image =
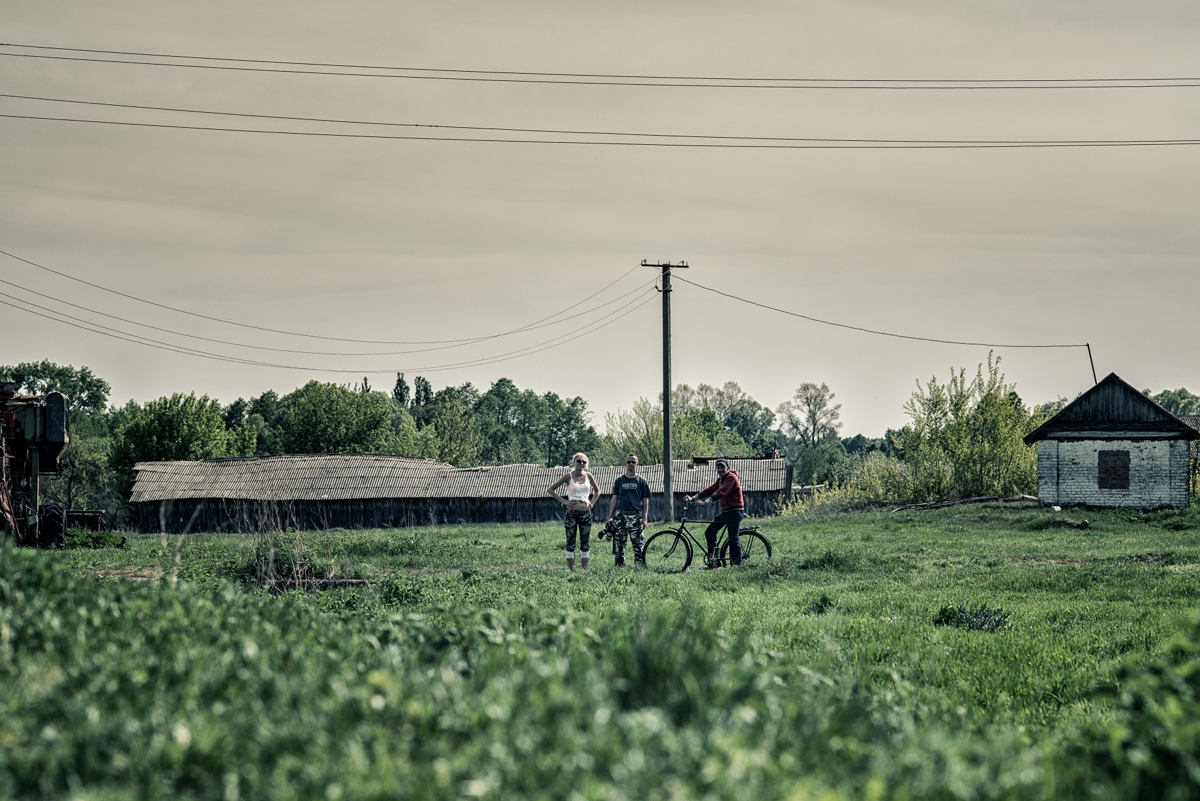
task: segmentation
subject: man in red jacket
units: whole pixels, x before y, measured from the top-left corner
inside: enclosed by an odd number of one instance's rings
[[[717,533],[723,525],[728,529],[731,564],[740,566],[742,554],[739,535],[740,524],[744,516],[744,503],[742,491],[736,471],[730,469],[728,461],[724,459],[718,459],[715,464],[718,475],[717,481],[695,496],[685,496],[685,501],[692,501],[694,497],[699,505],[707,505],[705,498],[712,497],[719,502],[721,510],[707,528],[705,532],[710,558],[709,563],[715,565],[720,555],[716,552]]]

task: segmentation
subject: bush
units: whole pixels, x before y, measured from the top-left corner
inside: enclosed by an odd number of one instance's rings
[[[1116,720],[1106,726],[1090,728],[1078,749],[1097,771],[1113,782],[1116,798],[1173,801],[1200,797],[1200,685],[1200,612],[1194,612],[1184,630],[1170,643],[1164,656],[1143,664],[1125,663],[1116,674],[1116,688],[1099,691],[1097,695],[1117,698]]]
[[[833,482],[804,496],[780,505],[777,514],[784,517],[803,515],[820,509],[833,510],[857,509],[883,503],[902,504],[911,502],[913,497],[909,466],[897,459],[875,451],[862,457],[855,457],[849,460],[853,465],[849,478],[841,482]]]
[[[126,541],[125,537],[113,532],[105,531],[92,531],[70,528],[66,531],[66,548],[93,549],[122,548]]]
[[[843,798],[888,795],[929,798],[1026,797],[1040,787],[1023,745],[1013,738],[954,736],[933,718],[920,725],[913,689],[892,675],[857,682],[834,656],[824,660],[837,678],[783,664],[765,644],[725,633],[718,618],[677,608],[596,619],[531,606],[508,616],[489,610],[427,610],[425,614],[390,615],[347,609],[325,614],[318,599],[298,594],[245,593],[230,584],[102,581],[64,573],[50,555],[5,548],[0,555],[0,687],[0,797],[383,798],[661,798]]]
[[[1038,413],[1027,410],[1016,392],[1015,384],[1007,384],[999,370],[1000,359],[989,354],[986,377],[981,363],[974,379],[968,383],[965,379],[965,370],[951,371],[950,382],[940,385],[935,377],[913,394],[905,409],[912,421],[900,438],[901,451],[909,468],[912,497],[918,502],[945,498],[993,495],[1009,496],[1035,492],[1037,485],[1037,459],[1035,447],[1023,443],[1023,437],[1035,429],[1045,419]]]

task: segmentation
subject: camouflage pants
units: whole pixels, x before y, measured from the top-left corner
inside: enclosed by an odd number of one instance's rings
[[[641,523],[642,517],[642,511],[630,511],[618,510],[614,512],[613,521],[617,529],[613,537],[613,545],[615,557],[615,566],[625,566],[625,547],[627,538],[632,542],[635,564],[645,565],[645,555],[644,551],[645,539]]]
[[[566,552],[573,557],[575,551],[577,532],[579,537],[580,550],[586,555],[589,551],[590,535],[592,523],[592,510],[574,510],[568,509],[564,519],[566,538]]]

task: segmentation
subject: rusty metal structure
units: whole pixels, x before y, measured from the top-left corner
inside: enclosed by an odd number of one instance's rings
[[[33,547],[61,547],[65,544],[66,510],[59,504],[40,505],[40,476],[59,474],[60,459],[69,442],[69,419],[67,398],[56,391],[44,395],[18,395],[25,377],[15,374],[10,381],[0,381],[0,531],[15,539],[18,544]]]

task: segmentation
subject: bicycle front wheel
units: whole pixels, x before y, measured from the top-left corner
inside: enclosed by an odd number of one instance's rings
[[[683,572],[691,563],[693,552],[691,545],[686,538],[674,530],[664,530],[651,535],[645,543],[646,566],[656,572],[673,573]]]
[[[749,562],[760,563],[771,559],[772,549],[770,542],[760,533],[756,531],[744,531],[740,533],[739,540],[741,547],[743,565]],[[721,564],[731,564],[727,560],[730,554],[731,542],[727,541],[723,544],[721,551]]]

